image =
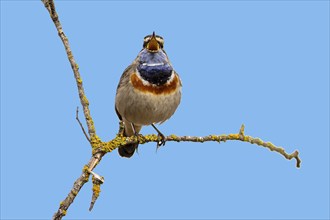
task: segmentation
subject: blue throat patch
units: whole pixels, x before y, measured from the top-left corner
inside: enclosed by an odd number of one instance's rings
[[[139,72],[141,77],[145,80],[151,83],[159,86],[165,84],[171,76],[173,71],[173,68],[168,64],[159,65],[155,66],[149,66],[140,64],[137,68]]]
[[[145,80],[151,83],[159,86],[165,84],[171,76],[173,72],[173,68],[172,67],[169,63],[167,56],[162,50],[156,53],[151,53],[144,49],[144,50],[141,51],[139,55],[140,59],[140,63],[137,68],[139,72],[141,77]]]

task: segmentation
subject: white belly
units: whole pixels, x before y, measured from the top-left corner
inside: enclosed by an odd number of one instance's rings
[[[143,92],[136,90],[131,86],[127,85],[118,91],[116,99],[116,106],[118,111],[122,117],[131,122],[137,125],[149,125],[153,123],[161,123],[165,121],[171,117],[174,113],[178,106],[180,102],[181,96],[181,88],[171,93],[155,95],[155,94],[147,92]]]

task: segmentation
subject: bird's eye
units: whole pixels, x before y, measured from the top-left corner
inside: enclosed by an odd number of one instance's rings
[[[164,41],[162,37],[157,35],[156,38],[156,39],[159,44],[162,49],[164,45]]]
[[[143,48],[145,48],[150,40],[151,39],[151,35],[148,35],[144,37]]]

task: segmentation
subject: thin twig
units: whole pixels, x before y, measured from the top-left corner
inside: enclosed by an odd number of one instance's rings
[[[87,134],[81,122],[80,123],[78,112],[79,114],[79,108],[77,105],[76,114],[76,119],[78,122],[85,136],[89,143],[90,142],[91,143],[90,139]]]
[[[104,178],[94,173],[91,174],[94,174],[92,178],[93,187],[92,188],[93,193],[92,195],[92,199],[90,204],[89,211],[92,211],[93,208],[95,203],[99,196],[101,191],[101,184],[105,183],[104,182]]]

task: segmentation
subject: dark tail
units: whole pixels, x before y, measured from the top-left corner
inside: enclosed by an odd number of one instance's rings
[[[119,147],[118,150],[120,156],[130,158],[134,153],[138,146],[138,143],[133,143],[135,144],[131,144],[121,147]],[[132,126],[130,122],[127,122],[124,118],[124,136],[129,137],[133,135],[134,135],[134,130],[133,132]],[[141,129],[141,126],[138,126],[134,125],[135,130],[138,134]]]
[[[120,156],[129,158],[134,154],[135,150],[138,146],[138,144],[131,144],[121,147],[119,147],[118,150]]]

